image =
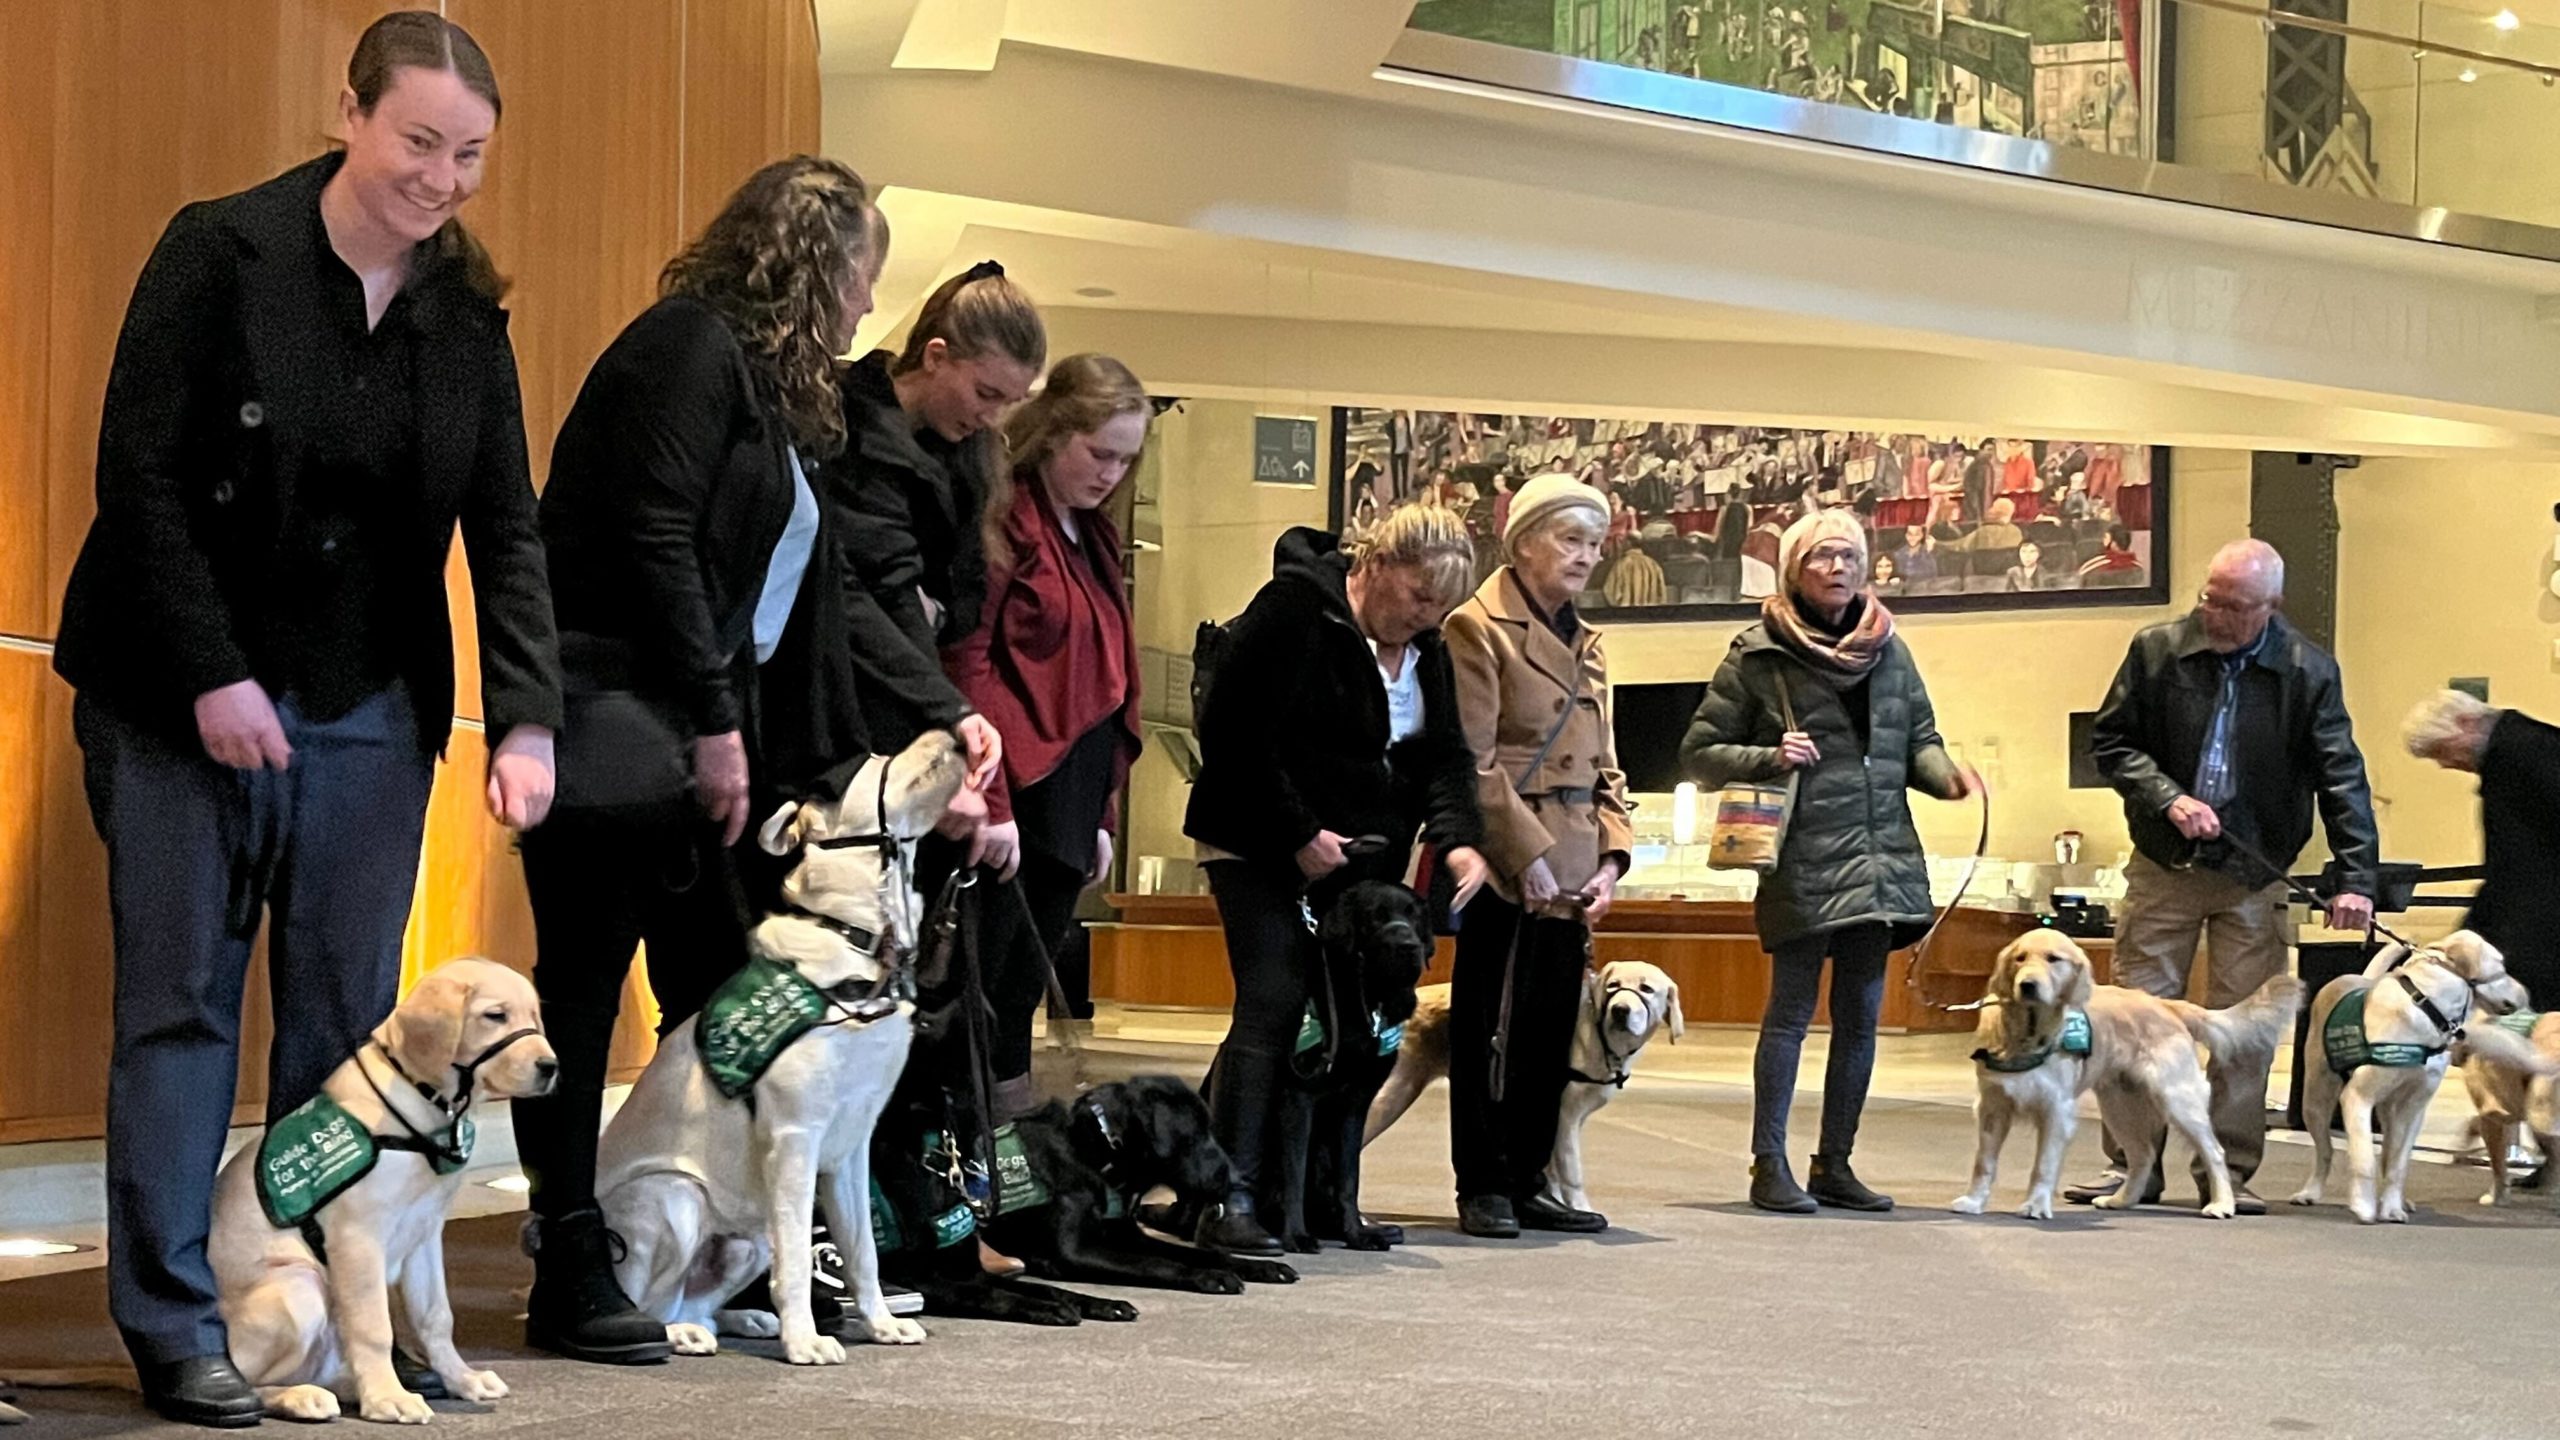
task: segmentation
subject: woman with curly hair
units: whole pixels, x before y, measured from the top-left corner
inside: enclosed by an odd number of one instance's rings
[[[635,1310],[612,1277],[613,1253],[592,1191],[607,1054],[633,949],[645,940],[662,1035],[690,1016],[745,959],[747,912],[733,849],[748,825],[758,769],[806,770],[852,741],[826,738],[827,711],[781,735],[761,724],[765,688],[806,691],[794,670],[824,647],[807,632],[842,607],[797,602],[827,593],[836,576],[811,475],[847,443],[834,361],[866,314],[886,238],[863,180],[840,163],[803,155],[757,171],[661,275],[661,295],[595,362],[560,432],[540,512],[562,642],[567,714],[560,740],[561,786],[551,821],[522,844],[539,948],[534,980],[561,1069],[552,1097],[515,1106],[516,1134],[535,1213],[536,1278],[527,1307],[530,1345],[604,1364],[665,1359],[664,1327]]]

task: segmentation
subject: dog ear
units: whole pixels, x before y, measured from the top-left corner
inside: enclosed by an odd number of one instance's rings
[[[2020,956],[2020,942],[2012,941],[1998,953],[1993,970],[1987,981],[1985,995],[1990,998],[2005,1001],[2014,1000],[2015,976]]]
[[[2071,977],[2066,989],[2065,1005],[2085,1008],[2094,998],[2093,966],[2084,953],[2075,948],[2068,958]]]
[[[1676,1044],[1685,1033],[1685,1019],[1681,1004],[1678,983],[1674,980],[1667,982],[1664,1007],[1671,1042]]]
[[[428,974],[395,1009],[386,1024],[386,1046],[411,1078],[438,1084],[458,1052],[470,994],[469,986],[460,976],[439,971]]]
[[[788,854],[800,847],[803,831],[799,817],[801,806],[798,802],[786,802],[759,828],[756,842],[766,853],[777,856]]]

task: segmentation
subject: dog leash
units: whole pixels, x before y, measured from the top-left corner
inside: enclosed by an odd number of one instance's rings
[[[1988,785],[1977,774],[1973,783],[1981,807],[1976,847],[1959,883],[1946,906],[1936,912],[1930,925],[1915,946],[1906,971],[1906,986],[1924,1008],[1944,1013],[1970,1012],[1980,1010],[1985,1002],[1982,998],[1960,1003],[1942,1003],[1932,999],[1922,981],[1924,967],[1933,943],[1950,915],[1959,907],[1986,856],[1991,829],[1991,803]]]
[[[2292,896],[2315,910],[2324,910],[2330,902],[2271,862],[2251,844],[2235,835],[2226,827],[2217,838],[2242,858],[2279,881]],[[2375,917],[2367,920],[2368,938],[2376,934],[2415,953],[2424,948],[2394,932]]]

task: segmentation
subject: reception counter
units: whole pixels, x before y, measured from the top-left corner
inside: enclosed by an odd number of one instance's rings
[[[1768,960],[1752,927],[1752,907],[1745,902],[1623,899],[1612,908],[1595,937],[1596,961],[1643,960],[1659,966],[1678,983],[1689,1024],[1757,1025],[1769,990]],[[1206,895],[1112,894],[1117,919],[1089,923],[1094,998],[1139,1006],[1226,1009],[1234,998],[1214,902]],[[2026,914],[1968,906],[1956,910],[1935,942],[1921,982],[1930,1000],[1943,1005],[1979,997],[1997,952],[2008,940],[2035,924]],[[1894,1034],[1970,1030],[1974,1017],[1930,1009],[1909,984],[1909,953],[1896,951],[1889,963],[1881,1027]],[[1424,983],[1447,981],[1454,941],[1443,937]],[[2083,940],[2104,980],[2113,947],[2105,940]]]

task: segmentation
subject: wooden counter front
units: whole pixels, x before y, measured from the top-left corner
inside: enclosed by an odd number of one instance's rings
[[[1753,928],[1749,903],[1628,898],[1614,905],[1594,940],[1597,961],[1643,960],[1661,967],[1679,984],[1685,1016],[1690,1024],[1757,1025],[1769,992],[1769,963]],[[1208,895],[1110,895],[1119,919],[1089,925],[1094,997],[1133,1005],[1211,1009],[1228,1009],[1234,997],[1214,902]],[[2033,924],[2027,915],[1966,907],[1952,915],[1934,945],[1924,984],[1937,1003],[1958,1003],[1979,997],[1998,948]],[[1889,962],[1881,1027],[1892,1034],[1971,1029],[1971,1014],[1947,1014],[1922,1005],[1907,982],[1909,953],[1896,951]],[[1455,941],[1443,937],[1424,983],[1447,981]],[[2083,942],[2103,975],[2113,946],[2100,940]],[[1827,1002],[1816,1023],[1827,1023]]]

